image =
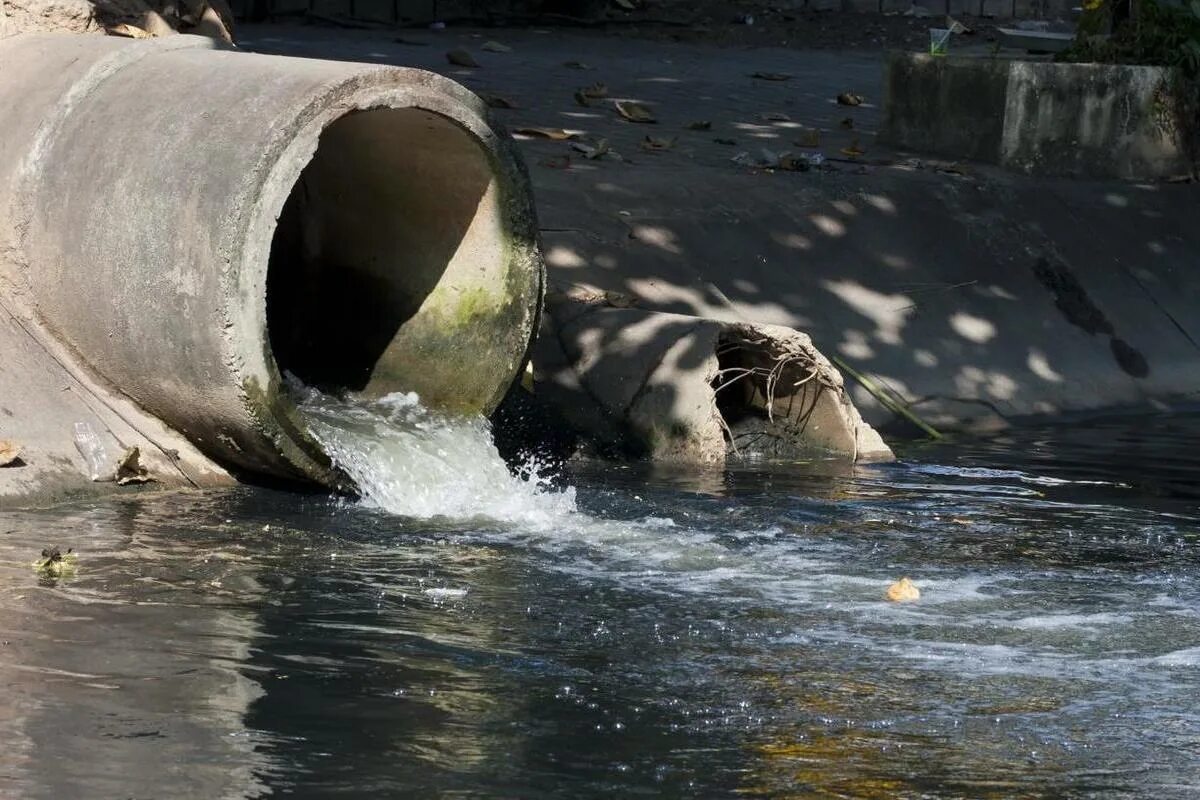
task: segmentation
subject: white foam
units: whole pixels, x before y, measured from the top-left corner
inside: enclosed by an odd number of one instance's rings
[[[374,401],[335,399],[314,390],[305,390],[300,404],[311,434],[321,444],[335,465],[353,479],[364,505],[412,518],[488,519],[537,526],[550,525],[576,512],[574,488],[554,489],[532,461],[513,475],[493,444],[487,421],[481,418],[447,417],[427,412],[413,393],[396,393]]]

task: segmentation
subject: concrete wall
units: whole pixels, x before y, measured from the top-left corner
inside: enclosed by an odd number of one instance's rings
[[[885,75],[884,119],[879,138],[888,144],[917,152],[995,163],[1030,174],[1092,178],[1153,179],[1187,173],[1187,166],[1173,131],[1171,114],[1164,103],[1167,75],[1160,68],[1120,65],[1070,64],[933,56],[900,52],[889,54]]]

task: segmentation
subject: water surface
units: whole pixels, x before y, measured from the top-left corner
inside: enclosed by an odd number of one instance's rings
[[[1106,422],[909,448],[897,464],[852,468],[834,462],[756,465],[710,473],[585,464],[548,486],[497,473],[488,447],[417,425],[397,447],[433,461],[392,463],[386,442],[363,463],[416,471],[390,484],[382,476],[367,504],[248,488],[221,493],[144,495],[0,516],[0,796],[118,798],[298,796],[699,797],[1193,797],[1200,782],[1200,454],[1200,415]],[[79,552],[79,574],[68,580],[39,579],[29,564],[47,543]],[[897,606],[881,599],[888,583],[906,574],[922,588],[921,601]],[[436,478],[444,497],[420,479],[440,463],[452,465]],[[379,420],[366,416],[356,422],[360,441]]]

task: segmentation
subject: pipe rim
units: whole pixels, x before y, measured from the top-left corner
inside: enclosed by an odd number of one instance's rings
[[[232,357],[241,376],[245,408],[280,454],[301,477],[331,486],[345,486],[346,480],[306,429],[304,417],[288,389],[271,345],[267,309],[267,280],[274,232],[283,207],[305,168],[314,159],[321,134],[336,122],[355,113],[382,109],[419,110],[436,114],[464,131],[480,148],[489,165],[499,193],[500,223],[511,244],[504,268],[518,269],[533,280],[526,290],[530,307],[526,345],[507,383],[496,391],[493,407],[528,359],[541,309],[545,280],[529,177],[506,132],[491,116],[482,100],[457,82],[423,70],[384,67],[330,83],[280,127],[256,174],[251,215],[241,236],[240,258],[232,266],[236,274],[232,307],[226,309],[226,323],[232,334]],[[511,263],[519,259],[527,263],[522,267]]]

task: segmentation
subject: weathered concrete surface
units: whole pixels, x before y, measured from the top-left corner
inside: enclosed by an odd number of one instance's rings
[[[1123,65],[1069,64],[1001,59],[945,57],[895,52],[888,57],[884,80],[884,116],[880,138],[893,146],[944,157],[982,160],[1031,174],[1092,178],[1153,179],[1183,174],[1190,170],[1175,132],[1168,91],[1169,77],[1161,68]]]
[[[451,72],[474,89],[502,94],[521,107],[504,113],[510,127],[558,125],[607,140],[628,160],[584,160],[565,142],[523,141],[537,196],[551,281],[562,287],[583,285],[632,296],[639,308],[739,322],[778,324],[806,332],[823,354],[834,355],[886,387],[928,421],[940,426],[1002,425],[1022,417],[1116,408],[1155,408],[1200,400],[1200,276],[1195,267],[1200,245],[1200,194],[1194,185],[1138,184],[1029,178],[986,167],[964,166],[958,175],[914,161],[876,142],[883,65],[880,54],[732,50],[595,37],[488,31],[479,35],[423,36],[434,45],[414,48],[372,35],[323,33],[319,43],[303,30],[266,26],[246,31],[248,47],[335,57],[407,61],[445,70],[444,50],[497,38],[514,47],[510,54],[477,53],[484,68]],[[737,167],[728,160],[736,151],[793,148],[801,125],[820,128],[823,153],[835,157],[856,138],[867,152],[860,165],[837,163],[838,172],[774,173]],[[648,102],[660,120],[657,125],[630,125],[604,106],[583,109],[571,99],[575,87],[603,80],[612,95]],[[896,420],[859,386],[850,391],[869,423],[891,427]],[[637,143],[647,135],[679,138],[668,152],[644,153]],[[848,89],[865,94],[868,103],[853,109],[837,106],[832,98]],[[754,80],[756,70],[791,73],[789,82]],[[694,120],[711,120],[708,132],[685,129]],[[587,62],[590,72],[562,66],[568,60]],[[718,137],[738,140],[732,147],[713,142]],[[787,113],[791,120],[766,119],[773,112]]]
[[[591,452],[622,453],[664,462],[703,464],[723,463],[728,457],[834,455],[855,460],[886,460],[892,452],[862,419],[846,394],[840,375],[802,333],[779,326],[724,322],[681,315],[614,307],[602,296],[555,294],[548,297],[547,312],[534,354],[538,398],[558,410]]]
[[[22,33],[61,32],[79,34],[102,34],[108,31],[122,30],[127,35],[169,36],[179,32],[207,37],[227,44],[233,42],[234,14],[226,0],[4,0],[0,5],[0,37]],[[122,26],[130,26],[138,30],[128,30]]]
[[[526,174],[506,136],[497,135],[481,100],[446,78],[413,70],[215,51],[207,38],[181,36],[138,42],[107,37],[25,34],[0,41],[0,223],[0,297],[8,318],[22,323],[5,335],[28,356],[0,386],[0,408],[9,408],[0,435],[24,443],[30,471],[0,469],[0,495],[28,492],[32,483],[83,484],[67,423],[80,415],[75,399],[35,391],[63,381],[33,343],[57,346],[68,373],[88,376],[97,416],[117,439],[163,451],[179,449],[163,427],[130,422],[146,441],[113,427],[108,411],[133,403],[182,433],[211,459],[253,473],[330,482],[337,480],[283,388],[285,370],[319,386],[374,394],[416,389],[431,407],[485,413],[494,407],[523,364],[541,305],[543,270]],[[192,472],[225,482],[223,473],[201,458]]]

